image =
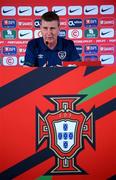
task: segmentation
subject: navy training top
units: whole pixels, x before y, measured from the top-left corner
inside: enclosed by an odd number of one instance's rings
[[[57,44],[55,48],[51,50],[45,44],[42,37],[34,39],[33,39],[28,42],[26,51],[24,65],[33,66],[43,67],[44,66],[53,66],[62,65],[62,61],[73,61],[80,60],[80,57],[76,49],[72,40],[69,40],[59,37],[58,38]]]

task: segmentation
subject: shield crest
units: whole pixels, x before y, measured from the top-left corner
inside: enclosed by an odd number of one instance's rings
[[[55,144],[59,147],[61,151],[66,152],[72,151],[71,150],[75,144],[76,142],[76,134],[77,124],[78,124],[77,122],[73,122],[70,120],[63,120],[59,122],[54,122],[55,134],[55,142],[56,140]]]
[[[66,51],[60,51],[58,52],[58,56],[61,60],[65,59],[66,55]]]
[[[82,131],[85,120],[85,117],[83,113],[77,113],[70,110],[67,111],[69,112],[63,112],[62,110],[55,113],[48,113],[46,116],[46,123],[48,127],[49,137],[49,146],[55,153],[55,154],[61,158],[62,158],[66,157],[70,159],[78,151],[82,148]]]

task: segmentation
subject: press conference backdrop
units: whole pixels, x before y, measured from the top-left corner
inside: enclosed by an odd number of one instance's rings
[[[73,0],[66,1],[66,0],[61,1],[57,0],[48,2],[35,0],[35,1],[30,0],[28,2],[20,0],[15,0],[5,1],[1,0],[0,3],[0,66],[22,66],[24,62],[24,57],[26,49],[27,42],[33,38],[41,37],[40,26],[40,18],[42,14],[48,11],[55,11],[60,17],[60,23],[61,29],[59,33],[59,37],[67,38],[73,40],[77,50],[80,55],[80,61],[101,61],[101,64],[105,64],[109,65],[112,64],[116,64],[116,0],[96,1],[98,0],[90,1],[84,0],[84,3],[80,0],[77,1]]]

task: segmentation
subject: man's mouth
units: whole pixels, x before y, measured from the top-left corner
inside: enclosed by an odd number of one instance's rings
[[[53,37],[48,37],[45,39],[49,40],[53,39]]]

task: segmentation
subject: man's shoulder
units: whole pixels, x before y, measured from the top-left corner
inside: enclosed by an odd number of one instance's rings
[[[35,45],[36,46],[37,44],[37,47],[40,43],[42,39],[43,38],[34,38],[36,39],[32,39],[27,43],[30,45]]]
[[[65,45],[73,45],[74,44],[72,40],[61,38],[62,43]]]

